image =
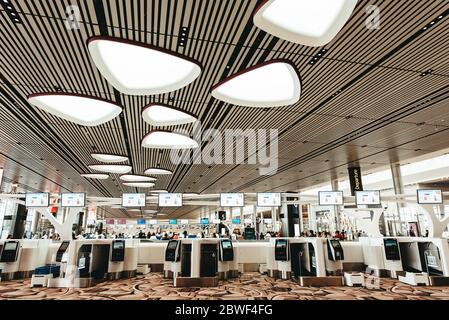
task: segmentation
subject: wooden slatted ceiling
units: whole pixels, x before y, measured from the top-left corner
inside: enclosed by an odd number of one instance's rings
[[[129,155],[136,174],[158,164],[175,172],[173,176],[159,178],[156,187],[185,192],[212,192],[226,190],[263,190],[267,188],[299,188],[329,180],[336,170],[346,174],[345,166],[350,162],[360,162],[369,170],[387,164],[392,159],[398,160],[448,146],[439,140],[420,144],[419,138],[434,134],[447,129],[446,110],[441,114],[436,104],[447,105],[446,89],[449,84],[447,17],[423,34],[419,34],[421,28],[449,8],[445,1],[360,1],[350,20],[336,38],[326,46],[329,52],[314,66],[307,64],[320,48],[310,48],[280,40],[252,26],[251,15],[258,1],[155,1],[73,1],[81,10],[81,30],[67,30],[64,25],[66,1],[14,1],[14,5],[23,18],[23,25],[14,25],[4,12],[0,11],[1,81],[0,85],[1,129],[2,145],[15,146],[7,149],[20,164],[45,170],[46,166],[61,167],[59,172],[48,172],[44,178],[61,181],[61,186],[71,190],[78,185],[93,192],[118,196],[122,192],[136,191],[118,183],[118,175],[111,175],[114,180],[88,182],[79,176],[79,172],[88,171],[87,165],[95,162],[90,155],[93,150]],[[85,42],[90,36],[103,34],[152,44],[185,54],[199,61],[205,67],[200,77],[190,85],[172,93],[148,97],[118,96],[124,108],[123,121],[118,118],[95,128],[80,127],[27,105],[25,98],[30,93],[58,88],[66,92],[76,92],[116,100],[114,90],[98,72],[90,59]],[[281,169],[277,175],[267,179],[259,177],[257,166],[245,165],[238,166],[172,165],[169,159],[169,151],[147,150],[140,147],[141,138],[153,128],[140,119],[141,109],[150,102],[171,103],[198,116],[205,128],[278,128],[281,134],[279,148]],[[228,75],[263,61],[283,57],[295,63],[301,75],[303,87],[301,100],[295,105],[267,110],[234,106],[214,100],[209,93],[210,87]],[[381,12],[381,29],[371,31],[365,27],[366,14],[365,7],[369,4],[379,5]],[[185,47],[178,47],[178,31],[187,25],[189,37]],[[299,180],[289,184],[281,183],[279,179],[288,179],[292,174]],[[426,96],[439,96],[441,101],[423,102]],[[434,70],[432,75],[423,77],[419,74],[429,69]],[[165,128],[192,130],[192,125]],[[332,99],[332,94],[346,86],[342,93]],[[167,210],[179,215],[190,210]],[[100,6],[104,12],[104,19],[98,16]],[[418,131],[416,123],[426,122]],[[300,173],[302,167],[312,168]],[[124,139],[129,138],[129,149]]]

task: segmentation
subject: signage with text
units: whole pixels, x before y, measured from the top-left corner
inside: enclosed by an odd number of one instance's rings
[[[418,189],[417,192],[418,203],[421,204],[442,204],[443,202],[443,198],[442,191],[439,189],[432,189],[434,190],[428,189]]]
[[[145,193],[123,193],[122,198],[122,206],[125,207],[144,207],[145,205],[145,201],[146,197]]]
[[[50,194],[48,193],[27,193],[26,196],[26,207],[47,207],[49,206],[49,202]]]
[[[181,207],[182,205],[182,193],[159,193],[158,198],[158,203],[159,207]]]
[[[260,207],[277,207],[281,206],[281,194],[279,193],[257,193],[257,206]]]
[[[343,205],[343,192],[339,191],[321,191],[318,193],[319,197],[319,205],[321,206],[334,205]]]
[[[220,206],[223,207],[243,207],[244,205],[244,194],[242,193],[221,193],[220,196]]]
[[[355,200],[356,198],[356,205],[379,205],[381,204],[380,195],[380,191],[378,190],[375,190],[371,191],[356,191]]]
[[[85,205],[85,193],[62,193],[61,196],[61,206],[64,207],[84,207]]]

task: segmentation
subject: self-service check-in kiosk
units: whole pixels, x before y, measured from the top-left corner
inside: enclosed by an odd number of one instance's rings
[[[65,269],[66,271],[68,257],[67,256],[67,250],[70,244],[70,241],[62,241],[54,257],[56,263],[52,263],[36,268],[32,276],[30,286],[33,287],[38,286],[43,287],[47,287],[50,279],[56,278],[64,275]]]
[[[342,245],[338,239],[327,239],[325,247],[326,247],[326,273],[329,275],[341,275],[343,271],[343,267],[344,253]]]
[[[124,266],[125,256],[125,240],[117,239],[119,240],[113,240],[111,245],[110,252],[108,268],[107,276],[108,280],[113,280],[120,279],[122,276]]]
[[[168,278],[172,278],[178,275],[181,271],[180,254],[181,244],[181,240],[169,240],[165,252],[164,275],[164,277]]]
[[[232,263],[234,260],[234,250],[232,242],[230,239],[220,239],[219,244],[219,254],[218,269],[218,273],[219,279],[227,279],[236,275],[235,271],[237,271],[238,275],[238,269],[237,265]],[[234,264],[237,270],[233,269]]]
[[[386,277],[397,278],[397,272],[402,272],[402,264],[400,255],[400,251],[397,239],[392,237],[384,238],[378,238],[362,237],[358,239],[362,246],[364,262],[367,267],[365,272],[376,277]]]
[[[0,256],[0,268],[2,272],[1,276],[2,280],[10,280],[14,279],[14,274],[18,271],[19,267],[20,247],[20,242],[16,240],[11,241],[5,241],[2,248]]]

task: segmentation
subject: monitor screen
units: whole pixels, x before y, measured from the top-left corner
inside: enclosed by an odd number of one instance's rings
[[[26,196],[26,207],[47,207],[49,206],[50,194],[48,193],[27,193]]]
[[[168,249],[173,250],[175,250],[177,248],[178,242],[179,241],[176,241],[170,240],[168,244]]]
[[[343,205],[343,192],[341,191],[320,191],[318,194],[319,201],[319,205],[321,206],[334,205]]]
[[[443,198],[442,191],[439,189],[432,189],[434,190],[426,189],[418,189],[417,192],[418,204],[442,204],[443,202]]]
[[[200,224],[209,224],[209,219],[207,218],[201,218],[200,220]]]
[[[331,244],[333,248],[338,249],[342,246],[341,245],[339,241],[340,240],[330,240]]]
[[[157,220],[156,220],[152,219],[154,220],[149,220],[148,223],[150,225],[156,225],[157,224]]]
[[[144,207],[146,203],[146,197],[145,193],[123,193],[122,198],[122,206],[125,207]]]
[[[61,207],[84,207],[85,205],[85,193],[62,193],[61,196]]]
[[[158,203],[159,207],[181,207],[183,203],[182,200],[182,193],[159,193],[158,196]]]
[[[241,223],[240,218],[232,218],[232,224],[235,224],[239,225]]]
[[[281,193],[257,193],[257,206],[260,207],[277,207],[281,206]]]
[[[223,207],[243,207],[244,205],[244,194],[242,193],[221,193],[220,196],[220,206]]]
[[[144,219],[138,219],[137,222],[138,225],[145,225],[146,224],[146,220]]]
[[[264,218],[263,221],[265,224],[272,224],[272,219],[268,218]]]
[[[221,222],[221,220],[219,219],[213,219],[212,222],[214,224],[220,224]]]
[[[69,241],[63,241],[60,246],[58,250],[59,251],[63,252],[66,251],[69,245]]]
[[[177,219],[170,219],[169,222],[170,225],[176,225],[177,223]]]
[[[276,248],[286,248],[287,246],[287,240],[285,240],[279,239],[281,240],[276,240]]]
[[[122,225],[126,224],[126,219],[122,218],[118,219],[117,220],[117,224],[121,224]]]
[[[4,250],[7,251],[16,250],[17,248],[17,244],[19,243],[15,242],[6,242],[4,246]]]
[[[359,205],[380,205],[381,203],[380,196],[380,192],[379,190],[375,190],[373,191],[356,191],[356,204]]]
[[[111,219],[109,218],[105,220],[106,224],[113,225],[115,224],[115,219]]]
[[[113,248],[114,249],[123,249],[124,247],[124,242],[122,241],[114,241]]]
[[[180,224],[189,224],[189,220],[187,219],[181,219],[180,222]]]
[[[232,249],[232,244],[230,240],[222,240],[222,248],[225,249]]]

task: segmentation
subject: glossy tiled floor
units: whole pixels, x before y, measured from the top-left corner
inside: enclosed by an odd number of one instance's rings
[[[160,273],[152,273],[131,279],[104,282],[94,287],[81,289],[51,288],[33,288],[29,286],[30,280],[19,280],[7,282],[0,282],[0,299],[41,299],[96,300],[101,299],[130,300],[153,299],[157,300],[188,299],[237,299],[300,300],[356,299],[401,300],[425,300],[442,299],[449,300],[449,287],[413,287],[388,279],[381,279],[380,286],[376,289],[341,287],[301,287],[296,282],[288,280],[275,280],[258,273],[246,273],[239,278],[221,282],[217,288],[174,288],[170,279],[164,279]]]

